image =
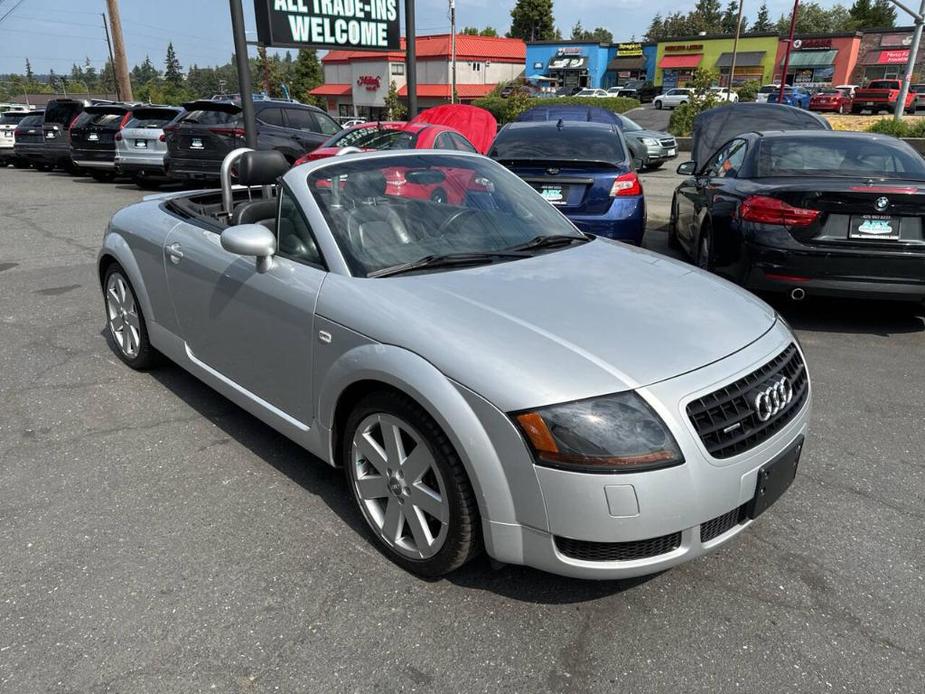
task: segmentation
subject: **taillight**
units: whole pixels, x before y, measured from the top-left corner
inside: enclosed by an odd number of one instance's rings
[[[741,220],[765,224],[778,225],[793,227],[803,227],[808,226],[815,222],[821,211],[795,207],[779,199],[766,196],[748,196],[739,206],[738,215]]]
[[[158,138],[160,142],[165,142],[166,140],[166,135],[167,134],[163,133]]]
[[[638,196],[643,194],[641,183],[637,175],[633,172],[629,172],[621,175],[616,178],[612,186],[610,193],[610,197],[627,196]]]
[[[178,125],[174,124],[166,125],[163,129],[164,133],[177,131],[176,130],[178,129]]]
[[[25,134],[25,130],[20,128],[16,128],[15,130],[14,128],[14,136],[20,136]]]
[[[242,138],[245,137],[245,130],[242,128],[234,128],[214,127],[209,129],[213,133],[220,135],[238,137]]]
[[[122,134],[117,132],[114,137],[114,140],[117,141],[122,141],[123,137]]]
[[[71,130],[75,125],[77,121],[80,116],[80,114],[76,114],[71,120],[67,128],[69,133],[70,133]]]

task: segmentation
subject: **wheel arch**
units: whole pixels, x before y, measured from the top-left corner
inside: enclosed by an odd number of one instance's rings
[[[483,521],[515,522],[513,498],[504,469],[487,431],[456,385],[432,364],[420,356],[401,347],[371,343],[348,350],[327,368],[318,389],[317,422],[329,431],[327,456],[331,464],[342,465],[340,451],[344,425],[350,412],[364,396],[377,390],[388,390],[408,396],[428,412],[448,437],[463,464],[473,488]]]
[[[135,258],[125,239],[118,233],[111,231],[107,233],[97,259],[97,269],[101,290],[105,289],[103,285],[106,273],[113,264],[118,264],[124,271],[140,304],[146,320],[155,322],[159,319],[155,314],[141,271]]]

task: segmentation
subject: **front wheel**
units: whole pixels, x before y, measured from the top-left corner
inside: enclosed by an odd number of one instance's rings
[[[108,334],[120,359],[133,369],[140,370],[147,370],[156,364],[157,353],[149,342],[145,319],[133,288],[121,266],[114,262],[107,270],[104,277],[103,288],[108,330]]]
[[[370,394],[360,402],[347,419],[342,440],[342,457],[348,482],[363,517],[379,545],[392,560],[409,571],[427,577],[442,576],[460,567],[481,549],[480,521],[474,494],[462,463],[447,436],[429,414],[411,398],[396,392],[382,391]]]
[[[662,110],[663,106],[663,104],[660,100],[656,100],[654,103],[656,109],[658,110]]]

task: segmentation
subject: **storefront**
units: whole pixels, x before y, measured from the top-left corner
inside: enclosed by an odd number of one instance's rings
[[[747,81],[766,82],[774,71],[774,59],[777,53],[778,36],[774,34],[756,34],[741,37],[736,48],[735,73],[731,76],[734,37],[710,35],[689,37],[670,41],[659,42],[656,55],[654,82],[665,89],[687,86],[698,68],[716,69],[720,74],[720,83],[737,85]]]
[[[912,29],[906,30],[879,32],[866,32],[861,42],[861,55],[853,74],[857,84],[863,84],[876,79],[903,78],[910,58],[910,47],[912,40]],[[918,63],[914,72],[914,81],[918,81],[925,72],[922,65],[924,51],[920,51]]]
[[[810,88],[830,86],[849,83],[852,69],[856,61],[860,47],[861,33],[849,33],[832,35],[797,35],[793,43],[785,83]],[[777,62],[778,68],[775,74],[776,82],[782,74],[787,42],[782,40],[778,49]]]
[[[643,45],[639,43],[617,43],[615,47],[614,57],[608,63],[602,86],[604,88],[621,85],[631,80],[646,80],[647,70],[646,59],[643,52]]]
[[[553,80],[557,86],[571,89],[589,87],[599,88],[605,85],[605,74],[615,49],[609,45],[596,42],[572,41],[541,41],[526,43],[526,76],[531,77],[541,77]]]
[[[324,97],[327,111],[333,116],[387,119],[386,97],[391,84],[395,85],[399,98],[407,102],[405,50],[382,52],[331,50],[321,59],[326,83],[310,91],[312,96]],[[526,47],[520,39],[456,35],[456,67],[457,97],[464,102],[487,96],[497,84],[515,79],[523,73]],[[452,49],[451,34],[416,37],[416,66],[418,109],[422,109],[449,102],[451,95],[451,61]]]

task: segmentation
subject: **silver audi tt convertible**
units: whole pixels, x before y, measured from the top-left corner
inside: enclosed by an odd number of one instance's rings
[[[406,569],[429,577],[449,573],[483,550],[496,560],[580,578],[613,579],[657,572],[708,552],[739,534],[782,495],[794,479],[808,424],[812,396],[804,355],[789,327],[762,301],[721,279],[666,257],[581,233],[526,183],[496,163],[478,155],[432,151],[348,154],[290,168],[278,153],[236,150],[223,162],[221,190],[157,195],[117,212],[106,232],[98,262],[109,336],[119,357],[132,368],[146,369],[165,356],[332,466],[342,466],[361,515],[384,552]]]

